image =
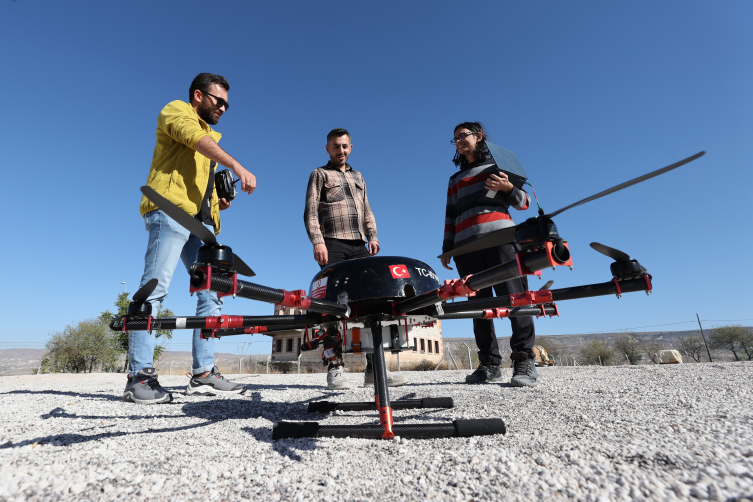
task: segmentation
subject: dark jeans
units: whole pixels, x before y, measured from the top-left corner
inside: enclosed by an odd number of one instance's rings
[[[343,240],[326,238],[324,239],[328,254],[328,261],[327,265],[319,266],[323,269],[326,266],[332,264],[352,259],[367,257],[369,256],[369,252],[365,242],[357,240]],[[373,358],[372,354],[366,354],[366,372],[372,372]]]
[[[472,252],[455,257],[455,261],[460,277],[476,273],[515,259],[515,249],[511,243],[501,246]],[[474,333],[479,353],[479,359],[482,364],[494,363],[499,365],[502,361],[492,319],[473,319]],[[532,360],[535,356],[532,350],[535,342],[535,329],[532,317],[509,318],[512,326],[512,333],[510,345],[513,352],[526,352]],[[474,297],[468,299],[493,297],[492,287],[498,296],[520,293],[528,289],[528,281],[526,276],[479,290]]]
[[[323,268],[328,265],[351,259],[368,257],[369,253],[363,241],[353,240],[344,240],[325,238],[324,242],[328,252],[328,264],[320,267]]]

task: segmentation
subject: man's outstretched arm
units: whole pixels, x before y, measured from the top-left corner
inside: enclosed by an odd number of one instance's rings
[[[241,191],[251,194],[256,189],[256,179],[254,175],[247,170],[235,159],[221,148],[216,141],[207,135],[199,139],[196,145],[196,151],[206,157],[232,170],[241,181],[242,186]]]

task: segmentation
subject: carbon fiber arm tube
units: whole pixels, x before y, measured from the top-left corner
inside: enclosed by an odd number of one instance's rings
[[[125,331],[147,330],[147,328],[172,330],[177,329],[212,329],[216,327],[210,323],[222,317],[227,318],[232,316],[209,317],[196,317],[152,318],[149,326],[149,319],[141,317],[125,317]],[[316,320],[304,315],[290,315],[288,316],[243,316],[239,319],[235,316],[231,317],[240,321],[241,326],[229,326],[232,327],[244,327],[277,325],[282,326],[298,325],[302,326],[315,324]],[[123,331],[122,318],[116,318],[110,324],[110,328],[116,331]]]
[[[523,276],[520,272],[517,260],[512,261],[499,265],[473,275],[468,279],[468,286],[475,291]],[[518,253],[524,267],[530,272],[536,272],[552,266],[549,260],[549,252],[546,248],[538,251],[527,253]],[[553,255],[555,261],[559,261],[557,255]]]
[[[509,314],[505,317],[528,317],[546,315],[552,316],[557,314],[557,309],[554,307],[544,307],[544,313],[542,313],[541,307],[516,307],[518,308],[511,309]],[[435,318],[440,320],[457,319],[481,319],[485,318],[485,310],[476,310],[474,311],[463,311],[434,316]]]
[[[516,259],[472,275],[468,278],[466,284],[469,289],[476,291],[523,276]],[[440,290],[435,290],[410,299],[404,300],[395,305],[395,312],[400,314],[417,310],[441,301]],[[549,252],[546,248],[535,252],[519,254],[525,268],[532,273],[551,266],[549,259]]]
[[[442,301],[442,299],[439,295],[439,290],[433,290],[418,296],[401,301],[395,305],[395,312],[400,314],[420,309],[424,307],[438,303]]]
[[[551,290],[553,302],[559,301],[613,295],[617,295],[617,287],[614,280],[604,283],[564,288]],[[507,308],[511,306],[509,295],[493,298],[463,301],[443,305],[444,314],[473,311],[478,309]],[[619,281],[621,293],[627,293],[645,291],[649,288],[646,278]],[[649,280],[652,278],[647,276]]]
[[[281,303],[285,296],[284,291],[280,289],[271,288],[241,280],[237,280],[237,295],[243,298],[277,304]],[[343,315],[347,312],[347,307],[341,304],[324,300],[315,299],[311,299],[311,306],[306,310],[317,312],[338,315]],[[233,282],[232,278],[212,274],[209,290],[221,293],[226,293],[230,292],[233,286]],[[191,284],[195,287],[199,287],[203,285],[206,280],[206,276],[203,270],[197,269],[191,274]]]

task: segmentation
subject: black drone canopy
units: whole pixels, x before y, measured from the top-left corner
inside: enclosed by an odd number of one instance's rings
[[[337,302],[340,293],[346,293],[350,302],[381,299],[392,300],[420,295],[440,288],[440,281],[431,267],[421,261],[405,257],[378,256],[345,261],[330,265],[321,270],[313,279],[308,294],[313,298]]]

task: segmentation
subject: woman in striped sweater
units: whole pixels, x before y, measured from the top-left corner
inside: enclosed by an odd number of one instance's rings
[[[481,122],[463,122],[455,128],[453,141],[457,150],[453,161],[460,170],[450,177],[447,198],[443,253],[479,238],[491,232],[514,225],[508,209],[525,210],[530,206],[530,196],[525,192],[512,185],[505,174],[500,171],[488,151],[485,141],[487,134]],[[538,376],[534,363],[535,328],[531,317],[509,318],[512,325],[511,352],[514,369],[511,386],[536,386]],[[502,360],[492,319],[474,319],[474,333],[479,353],[480,367],[465,379],[467,383],[493,382],[501,378],[500,364]],[[516,248],[513,243],[460,255],[455,257],[459,275],[463,277],[515,259]],[[493,286],[497,296],[523,292],[528,289],[527,277],[522,277]],[[489,298],[493,296],[492,286],[477,292],[475,298]],[[490,189],[503,194],[492,199],[485,196]],[[441,265],[450,270],[450,258],[444,258]]]

